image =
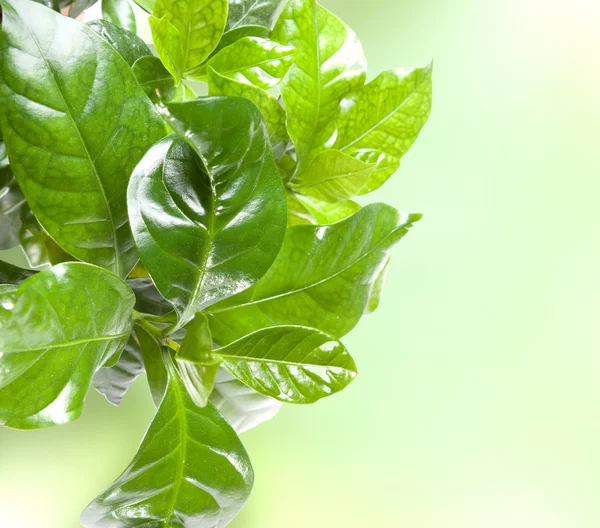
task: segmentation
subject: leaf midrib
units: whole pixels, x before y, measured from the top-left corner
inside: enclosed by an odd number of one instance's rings
[[[96,342],[108,341],[129,336],[129,331],[124,333],[104,336],[99,336],[92,338],[80,339],[66,342],[43,346],[39,346],[30,348],[9,350],[2,352],[7,354],[16,353],[26,353],[31,352],[44,351],[61,348],[65,348],[82,344],[86,344]]]

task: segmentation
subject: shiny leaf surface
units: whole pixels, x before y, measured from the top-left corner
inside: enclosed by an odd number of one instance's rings
[[[168,105],[168,121],[171,127],[188,140],[194,151],[184,140],[171,136],[154,146],[134,172],[129,191],[129,211],[135,238],[144,264],[162,295],[173,304],[179,316],[178,329],[191,320],[197,311],[248,288],[266,273],[280,249],[286,226],[285,193],[271,154],[266,129],[258,111],[249,101],[238,98],[215,97]]]
[[[237,515],[250,494],[254,477],[248,456],[237,435],[212,404],[202,409],[194,404],[177,375],[172,373],[165,396],[133,461],[121,476],[83,512],[81,522],[85,528],[119,528],[139,526],[224,527]]]
[[[127,282],[136,295],[136,302],[135,309],[141,312],[161,316],[173,311],[173,306],[161,296],[150,278],[137,278],[133,279],[128,279]]]
[[[334,204],[321,201],[317,199],[308,196],[296,195],[297,199],[304,208],[315,220],[311,223],[327,225],[336,223],[347,218],[361,210],[361,206],[357,203],[351,200]]]
[[[296,326],[278,326],[258,331],[217,350],[218,355],[223,358],[223,367],[241,381],[258,392],[286,403],[305,404],[313,403],[324,397],[331,395],[344,389],[357,375],[356,365],[346,349],[338,340],[331,336],[314,329]]]
[[[13,177],[4,187],[0,187],[0,250],[7,250],[21,245],[19,235],[22,228],[22,217],[29,211],[29,207],[15,179]]]
[[[254,287],[208,309],[213,338],[217,344],[224,345],[259,329],[281,325],[299,325],[317,329],[337,337],[343,336],[353,328],[364,313],[372,286],[387,258],[390,250],[408,231],[420,215],[405,215],[384,204],[374,204],[366,207],[347,219],[329,226],[297,226],[289,229],[281,251],[267,274]]]
[[[281,92],[288,115],[288,131],[295,145],[301,170],[305,168],[331,137],[335,130],[335,119],[339,111],[340,101],[347,95],[361,86],[366,78],[366,60],[361,46],[354,32],[335,16],[312,0],[289,0],[273,31],[272,39],[282,44],[295,47],[297,51],[295,63],[281,85]]]
[[[162,402],[168,386],[168,373],[162,358],[163,352],[156,336],[151,333],[145,328],[136,324],[135,331],[139,344],[145,371],[146,371],[148,383],[154,404],[158,408]]]
[[[141,87],[155,104],[172,102],[173,101],[182,101],[188,98],[194,98],[193,94],[190,95],[188,87],[183,83],[176,85],[174,76],[165,68],[162,62],[158,57],[150,56],[145,56],[138,59],[133,66],[134,73]]]
[[[369,192],[376,189],[390,177],[399,167],[400,160],[413,144],[430,114],[432,101],[432,64],[426,68],[409,70],[399,69],[384,72],[371,82],[345,100],[337,124],[338,131],[335,148],[360,159],[377,165],[377,169],[372,176],[364,192]]]
[[[284,2],[284,0],[229,0],[229,13],[226,28],[228,32],[246,26],[260,26],[271,29],[274,23],[280,7]]]
[[[102,0],[102,14],[103,18],[114,24],[134,33],[135,33],[137,28],[135,14],[128,0]]]
[[[260,394],[238,380],[226,371],[220,369],[217,373],[214,388],[210,400],[233,428],[239,434],[254,428],[264,422],[272,419],[279,411],[283,404],[279,401],[267,396]]]
[[[164,135],[164,126],[151,103],[139,87],[131,70],[112,47],[87,26],[27,0],[3,0],[2,75],[0,82],[0,120],[13,172],[31,208],[46,231],[66,250],[76,258],[99,265],[125,278],[138,259],[127,218],[126,189],[129,175],[148,147]]]
[[[85,397],[95,372],[110,358],[122,350],[131,332],[134,295],[122,280],[101,268],[81,263],[62,264],[28,278],[14,291],[0,295],[0,401],[0,424],[19,429],[36,429],[70,422],[81,414]]]
[[[216,47],[224,30],[228,14],[228,0],[156,0],[154,8],[154,16],[158,18],[165,17],[168,22],[174,26],[179,34],[183,53],[176,64],[182,73],[193,69],[204,61]]]
[[[144,41],[134,33],[116,25],[106,20],[95,20],[88,23],[88,26],[92,29],[112,46],[124,59],[131,67],[139,58],[153,54]]]

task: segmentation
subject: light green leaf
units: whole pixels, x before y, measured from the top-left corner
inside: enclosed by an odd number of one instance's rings
[[[347,219],[329,226],[297,226],[289,229],[281,251],[270,270],[255,286],[244,292],[210,307],[208,311],[214,342],[224,345],[260,329],[282,325],[299,325],[317,329],[337,337],[343,336],[353,328],[364,313],[372,286],[391,249],[408,231],[420,215],[405,215],[384,204],[372,204]]]
[[[400,160],[413,144],[430,114],[432,101],[432,65],[422,69],[397,69],[384,72],[360,90],[348,97],[343,103],[343,109],[337,121],[337,136],[334,148],[367,162],[377,164],[377,168],[365,190],[369,192],[379,187],[399,168]]]
[[[317,222],[314,217],[299,199],[299,195],[288,190],[286,192],[288,215],[288,228],[299,225],[307,225],[316,224]]]
[[[216,47],[224,31],[228,14],[228,0],[156,0],[154,11],[154,16],[159,18],[164,17],[177,29],[181,38],[181,43],[183,54],[180,61],[176,63],[181,72],[186,72],[192,70],[203,62]],[[165,64],[170,71],[172,70]]]
[[[383,266],[372,285],[372,287],[369,296],[369,301],[364,314],[370,314],[374,312],[379,306],[390,262],[391,259],[388,256],[388,259]]]
[[[375,165],[365,163],[353,157],[336,150],[328,149],[320,153],[313,159],[308,168],[289,183],[290,188],[297,192],[310,196],[322,201],[330,203],[343,202],[359,194],[365,186],[375,169]]]
[[[123,474],[84,511],[80,520],[85,528],[157,526],[177,526],[222,528],[228,525],[239,512],[250,494],[254,479],[253,472],[247,453],[235,432],[211,403],[203,409],[196,406],[186,392],[176,373],[172,373],[165,396],[135,457]]]
[[[334,204],[323,202],[317,199],[308,196],[296,195],[296,198],[302,206],[314,219],[313,223],[318,224],[327,225],[336,223],[347,218],[361,210],[361,206],[357,203],[351,200]]]
[[[315,156],[331,138],[335,131],[335,119],[339,111],[340,101],[351,92],[362,86],[366,78],[366,60],[361,46],[354,32],[335,16],[312,0],[289,0],[273,31],[272,39],[282,44],[295,47],[297,51],[296,61],[281,84],[281,92],[288,115],[288,131],[296,147],[299,163],[299,170],[304,170]]]
[[[285,111],[277,99],[269,93],[259,88],[227,78],[217,73],[209,65],[208,70],[208,77],[209,91],[210,95],[215,95],[234,96],[246,98],[256,105],[260,111],[267,127],[270,142],[274,157],[277,160],[282,157],[289,143],[289,138],[286,127],[286,115]]]
[[[179,316],[178,329],[188,323],[197,311],[250,287],[269,269],[281,247],[286,225],[285,192],[272,157],[265,126],[257,109],[251,102],[240,98],[210,97],[184,103],[175,103],[167,105],[169,125],[189,141],[196,154],[184,140],[172,136],[154,146],[134,172],[129,191],[129,211],[135,238],[144,264],[162,295],[173,304]]]
[[[246,26],[260,26],[271,29],[281,6],[285,0],[229,0],[229,13],[226,28],[227,32]]]
[[[175,80],[176,85],[180,83],[183,72],[184,51],[182,43],[182,38],[177,28],[171,23],[166,15],[161,18],[150,16],[149,21],[153,40],[157,53],[166,69],[171,73]]]
[[[44,228],[62,247],[76,258],[102,266],[125,278],[139,258],[127,222],[126,191],[129,176],[147,148],[164,135],[164,126],[151,103],[138,85],[131,70],[114,49],[87,26],[27,0],[3,0],[0,87],[0,122],[15,177],[32,210]]]
[[[15,291],[0,294],[0,413],[0,424],[19,429],[34,429],[67,423],[78,418],[82,411],[85,397],[95,372],[109,359],[122,350],[131,332],[134,295],[122,280],[101,268],[81,263],[69,263],[60,265],[27,278]]]
[[[241,39],[247,37],[257,37],[267,39],[270,37],[271,31],[265,27],[259,26],[241,26],[230,31],[226,31],[223,35],[217,46],[210,56],[211,57],[215,55],[223,49],[231,45]],[[194,70],[194,72],[190,72],[190,78],[192,78],[195,74],[202,75],[203,65]]]
[[[168,377],[168,373],[162,358],[163,353],[157,336],[152,333],[142,326],[136,324],[135,331],[135,335],[137,336],[144,367],[147,375],[147,379],[154,404],[158,408],[165,395],[169,381]]]
[[[230,46],[223,49],[208,62],[208,66],[222,76],[266,90],[276,86],[284,77],[293,63],[295,55],[295,49],[290,46],[284,46],[268,40],[254,37],[249,37],[239,40]]]
[[[334,337],[311,328],[296,326],[277,326],[257,331],[217,350],[218,355],[223,358],[223,368],[247,385],[258,392],[286,403],[305,404],[313,403],[324,397],[329,396],[344,389],[357,375],[356,365],[344,346]]]
[[[153,54],[151,50],[142,39],[135,34],[106,20],[95,20],[88,23],[87,25],[112,46],[123,58],[131,67],[139,58]]]
[[[104,395],[108,402],[117,406],[121,403],[127,391],[144,369],[141,353],[138,344],[131,335],[128,341],[116,364],[111,367],[105,367],[98,370],[93,378],[93,385],[100,393]]]
[[[273,418],[281,408],[282,402],[260,394],[241,382],[221,368],[217,373],[214,390],[211,395],[210,400],[239,435]]]
[[[114,24],[134,33],[137,31],[135,14],[128,0],[102,0],[102,14],[103,18]]]

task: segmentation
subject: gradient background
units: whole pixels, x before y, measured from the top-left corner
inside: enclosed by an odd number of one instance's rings
[[[597,528],[600,524],[600,369],[598,318],[600,251],[600,144],[600,3],[594,0],[352,0],[322,1],[359,33],[369,58],[371,75],[394,66],[424,65],[435,58],[434,108],[430,122],[405,160],[399,173],[371,199],[386,201],[405,211],[425,213],[425,218],[395,250],[381,308],[344,340],[360,365],[361,375],[345,392],[311,407],[286,407],[276,419],[242,436],[256,469],[256,490],[233,528]],[[26,433],[0,429],[0,526],[10,528],[75,528],[80,511],[123,470],[132,457],[154,411],[143,379],[138,382],[119,409],[110,406],[92,392],[81,420],[53,430]]]

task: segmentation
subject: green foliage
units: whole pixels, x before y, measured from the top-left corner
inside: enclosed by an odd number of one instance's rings
[[[273,417],[284,403],[310,404],[346,388],[357,374],[357,366],[340,339],[379,306],[392,248],[421,216],[404,214],[385,204],[360,205],[353,199],[378,188],[397,170],[430,114],[432,67],[388,70],[366,85],[366,60],[355,32],[313,0],[134,0],[147,11],[157,57],[137,35],[130,0],[102,0],[103,19],[84,24],[74,20],[93,0],[55,1],[3,0],[0,45],[0,250],[20,247],[33,269],[21,269],[0,260],[0,425],[31,430],[63,424],[78,418],[91,385],[117,406],[138,376],[144,371],[157,412],[133,462],[81,515],[85,528],[143,526],[224,527],[237,515],[251,491],[254,472],[237,435]],[[190,83],[205,82],[208,97],[196,97]]]

